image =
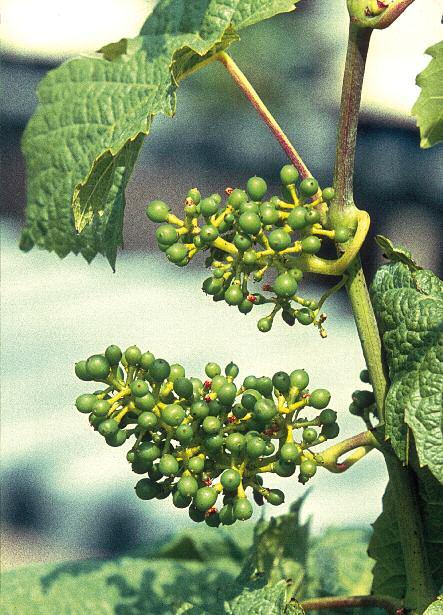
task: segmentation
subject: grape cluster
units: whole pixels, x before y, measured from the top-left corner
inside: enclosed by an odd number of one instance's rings
[[[207,251],[206,267],[212,267],[212,275],[203,281],[203,291],[217,301],[224,301],[231,306],[236,306],[241,313],[247,314],[257,305],[272,304],[272,312],[258,320],[258,329],[264,333],[271,329],[275,315],[280,312],[285,323],[292,325],[297,321],[303,325],[315,324],[323,337],[326,333],[322,325],[326,317],[320,310],[323,302],[307,299],[297,295],[297,289],[303,277],[302,259],[320,252],[323,237],[340,244],[351,239],[352,231],[344,226],[328,230],[328,203],[335,195],[331,187],[320,190],[317,180],[312,177],[301,180],[295,166],[285,164],[280,173],[283,197],[273,196],[265,200],[267,185],[264,179],[252,176],[247,182],[246,190],[227,188],[225,203],[219,193],[203,198],[197,188],[190,189],[185,200],[183,220],[172,214],[168,205],[159,199],[148,203],[146,211],[149,220],[161,224],[155,232],[159,247],[170,261],[179,266],[185,266],[200,251]],[[271,295],[255,292],[247,286],[251,282],[263,283],[262,290]]]
[[[75,364],[75,373],[81,380],[105,383],[105,388],[92,394],[86,392],[76,399],[76,408],[89,416],[90,425],[102,435],[110,446],[121,446],[132,437],[132,445],[126,457],[135,473],[145,475],[135,486],[136,493],[142,500],[161,499],[171,495],[175,507],[189,509],[189,517],[196,522],[205,521],[209,526],[227,525],[250,518],[254,510],[246,491],[251,492],[256,503],[280,504],[285,500],[282,490],[265,488],[261,474],[270,473],[288,478],[298,472],[299,481],[304,485],[315,473],[322,460],[320,455],[312,451],[313,447],[338,436],[337,413],[329,408],[330,394],[326,389],[308,390],[309,376],[302,368],[289,373],[280,370],[271,377],[246,376],[241,386],[234,384],[240,370],[233,362],[229,363],[222,374],[219,364],[209,362],[205,368],[206,379],[187,378],[183,367],[132,346],[123,352],[113,344],[102,354],[97,354]],[[218,510],[216,504],[219,496],[223,499]]]

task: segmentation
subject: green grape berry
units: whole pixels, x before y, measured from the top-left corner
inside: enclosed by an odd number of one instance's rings
[[[254,459],[260,457],[265,453],[266,443],[261,437],[257,436],[258,437],[253,437],[247,440],[246,445],[246,452],[249,457]]]
[[[185,410],[178,404],[169,404],[163,408],[161,413],[161,417],[165,424],[172,426],[176,426],[180,425],[183,421],[186,415]]]
[[[352,397],[353,402],[361,409],[365,409],[375,403],[375,397],[373,391],[361,390],[357,390],[353,392]]]
[[[280,175],[281,183],[286,186],[296,183],[299,177],[299,174],[296,168],[292,164],[284,165],[280,171]]]
[[[196,188],[192,188],[188,191],[187,196],[187,198],[192,200],[195,205],[199,204],[201,199],[201,195],[200,191]]]
[[[183,377],[177,377],[173,382],[173,389],[178,396],[182,398],[188,399],[192,398],[193,394],[193,388],[192,383],[189,378]]]
[[[325,389],[316,389],[310,394],[309,399],[309,405],[316,409],[322,409],[326,408],[329,403],[331,396],[330,392]]]
[[[240,286],[232,284],[227,289],[224,294],[224,299],[228,305],[238,305],[244,300],[244,296]]]
[[[259,209],[259,213],[261,218],[264,225],[273,225],[277,223],[280,217],[279,213],[275,206],[268,203],[264,203]]]
[[[198,483],[196,479],[192,476],[188,475],[183,475],[180,479],[177,484],[177,489],[181,494],[182,496],[187,497],[193,497],[196,495],[198,488]]]
[[[190,409],[190,413],[192,417],[198,420],[202,420],[209,415],[209,407],[206,402],[202,400],[198,400],[192,404]]]
[[[154,413],[147,411],[142,413],[138,416],[137,423],[142,429],[152,430],[157,427],[158,423],[158,419]]]
[[[314,322],[314,317],[311,311],[307,308],[300,308],[302,309],[296,310],[295,315],[296,318],[299,323],[306,326],[312,324],[313,320]]]
[[[301,181],[299,187],[301,194],[306,197],[310,197],[316,194],[319,187],[316,179],[309,177]]]
[[[168,362],[163,359],[155,359],[150,368],[149,372],[152,378],[155,382],[160,383],[167,379],[170,374],[170,366]]]
[[[85,360],[81,360],[75,364],[75,373],[78,378],[84,381],[89,381],[92,379],[87,369],[87,363]]]
[[[109,374],[110,368],[110,364],[104,355],[93,355],[87,359],[86,364],[86,368],[89,375],[95,380],[105,380]]]
[[[280,458],[274,466],[274,470],[277,475],[283,477],[287,477],[292,476],[295,472],[296,468],[296,464],[293,462],[285,462]]]
[[[217,499],[218,494],[215,488],[206,486],[200,488],[197,492],[194,499],[194,504],[197,510],[204,512],[213,507]]]
[[[273,383],[271,378],[265,376],[261,376],[257,381],[256,387],[258,392],[262,395],[266,397],[271,396],[273,389]]]
[[[310,254],[316,254],[320,250],[321,246],[321,240],[317,236],[311,235],[302,239],[301,243],[303,252]]]
[[[148,371],[150,368],[155,359],[154,354],[150,352],[146,352],[140,355],[139,364],[142,369]]]
[[[231,361],[230,363],[226,365],[225,370],[226,377],[235,378],[238,376],[239,372],[239,368],[236,364]]]
[[[322,192],[322,196],[325,201],[330,201],[334,198],[335,194],[335,190],[331,187],[325,187]]]
[[[285,502],[285,497],[283,492],[281,490],[277,489],[270,489],[268,493],[264,495],[265,498],[269,504],[276,506],[280,505]]]
[[[241,483],[241,476],[237,470],[233,469],[227,469],[221,474],[220,481],[223,487],[227,491],[235,491]]]
[[[254,410],[254,417],[258,420],[264,423],[268,423],[274,418],[277,413],[277,409],[273,401],[269,399],[264,398],[259,400],[255,403]]]
[[[369,371],[366,369],[365,369],[361,371],[359,377],[362,383],[370,383],[370,378]]]
[[[198,456],[197,456],[190,458],[188,462],[188,468],[191,472],[195,474],[199,474],[203,471],[205,463],[203,458]]]
[[[337,423],[334,423],[330,424],[326,424],[323,426],[321,434],[327,438],[328,439],[333,439],[337,437],[339,435],[340,429],[339,425]]]
[[[103,421],[99,424],[98,429],[99,433],[105,437],[111,436],[116,433],[119,428],[119,425],[117,421],[113,419],[108,419]]]
[[[205,520],[205,515],[203,511],[198,510],[195,506],[191,505],[189,507],[189,516],[191,520],[197,523],[204,522]]]
[[[252,505],[247,498],[237,498],[234,504],[233,509],[234,514],[235,518],[242,521],[247,520],[251,517],[253,513],[253,509]]]
[[[111,407],[110,402],[104,399],[100,399],[95,401],[94,405],[92,410],[94,415],[99,417],[103,417],[107,416]]]
[[[132,367],[138,366],[141,358],[142,354],[139,348],[135,345],[134,345],[127,348],[124,353],[124,358],[128,366],[134,366]]]
[[[200,234],[201,240],[206,244],[213,242],[219,236],[219,232],[217,228],[215,226],[208,224],[209,225],[204,225],[201,229]]]
[[[170,371],[171,369],[168,379],[169,381],[174,383],[178,378],[184,378],[185,376],[185,371],[184,367],[177,363],[175,364],[170,365]]]
[[[200,203],[200,211],[203,216],[207,218],[215,214],[218,210],[218,205],[213,198],[209,197],[202,199]]]
[[[336,423],[337,417],[337,412],[329,408],[328,408],[321,410],[319,417],[320,422],[323,426],[327,425],[331,425],[335,423]]]
[[[173,225],[169,224],[163,224],[157,228],[156,233],[156,238],[159,244],[169,246],[177,242],[178,238],[178,234],[176,229]]]
[[[314,428],[310,427],[306,427],[303,431],[303,441],[307,444],[311,444],[317,440],[318,436],[317,432]]]
[[[229,205],[235,209],[239,209],[242,203],[246,202],[247,198],[246,192],[238,188],[233,190],[231,194],[229,196],[227,202]]]
[[[140,499],[145,500],[150,500],[156,497],[160,490],[160,486],[155,482],[147,478],[144,478],[137,482],[135,489],[136,494]]]
[[[283,462],[288,463],[298,463],[300,459],[300,452],[296,444],[292,442],[287,442],[281,447],[280,452],[280,458]]]
[[[306,371],[302,369],[298,369],[291,372],[290,377],[291,386],[298,388],[300,391],[305,389],[309,383],[309,377]]]
[[[280,274],[275,280],[273,284],[273,289],[275,293],[278,297],[283,297],[287,298],[292,297],[295,293],[297,289],[298,285],[297,281],[289,273],[285,272]]]
[[[278,252],[283,250],[289,247],[292,243],[291,236],[285,230],[281,229],[275,229],[269,234],[268,239],[270,247],[274,250]]]
[[[205,371],[206,375],[210,378],[214,378],[216,376],[221,374],[221,367],[217,364],[212,362],[205,365]]]
[[[228,435],[225,441],[225,448],[229,451],[235,455],[239,454],[244,450],[246,442],[245,436],[242,434],[237,432],[233,432]]]
[[[274,388],[278,390],[279,392],[284,394],[288,392],[290,388],[291,384],[290,378],[288,374],[283,371],[279,371],[274,374],[272,381]]]
[[[161,452],[159,446],[152,442],[142,442],[138,447],[136,451],[136,460],[146,463],[150,463],[156,460],[161,457]]]
[[[308,210],[302,206],[298,206],[293,209],[290,213],[287,219],[287,223],[292,229],[297,230],[303,229],[308,223],[306,217]]]
[[[82,413],[88,414],[92,412],[95,404],[97,400],[96,396],[92,394],[81,394],[76,400],[75,404],[78,411]]]
[[[242,231],[248,235],[256,235],[260,231],[262,227],[262,223],[259,215],[253,212],[245,212],[240,215],[238,223]]]
[[[257,254],[254,249],[250,249],[243,253],[243,261],[245,265],[252,266],[257,262]]]
[[[210,435],[218,434],[221,428],[221,423],[220,419],[215,416],[207,416],[202,423],[202,427],[205,432]]]
[[[230,503],[228,503],[223,506],[219,512],[219,518],[222,525],[228,526],[233,524],[236,520],[233,509],[233,505]]]
[[[149,393],[149,386],[147,382],[143,380],[137,379],[132,382],[130,386],[131,392],[134,397],[142,397]]]
[[[169,214],[170,210],[169,206],[164,202],[160,200],[154,200],[149,203],[146,208],[146,214],[149,219],[153,222],[160,223],[165,222]]]
[[[202,290],[207,294],[213,296],[218,295],[222,291],[224,284],[224,280],[217,278],[211,277],[205,279],[202,285]]]
[[[194,436],[194,433],[191,425],[182,423],[182,424],[178,426],[175,432],[175,437],[180,443],[184,445],[188,445],[192,440]]]
[[[271,330],[273,322],[272,318],[268,317],[262,317],[257,323],[257,328],[258,328],[260,332],[268,332]]]
[[[223,405],[230,406],[234,402],[237,392],[236,386],[232,383],[226,383],[218,390],[217,395],[219,400]]]
[[[105,356],[106,358],[109,362],[111,366],[113,366],[118,365],[121,360],[122,356],[122,352],[120,348],[115,345],[111,345],[106,348],[105,352]]]
[[[250,238],[245,235],[237,233],[234,237],[233,239],[233,243],[238,250],[242,252],[244,252],[250,248],[251,248],[252,244],[252,242]]]
[[[255,176],[248,179],[246,187],[246,190],[250,198],[254,201],[260,201],[264,196],[267,190],[267,185],[264,179],[256,176]]]
[[[351,235],[350,230],[344,227],[336,227],[335,229],[334,240],[338,243],[344,243],[348,241],[350,239]]]
[[[188,254],[188,250],[184,244],[179,243],[175,243],[168,248],[165,253],[167,257],[172,263],[177,264],[184,260]]]
[[[186,508],[191,504],[192,498],[189,496],[184,496],[180,491],[176,490],[175,492],[174,490],[172,497],[173,505],[176,507],[181,509]]]
[[[139,410],[146,411],[152,410],[156,404],[155,397],[149,392],[142,397],[135,397],[134,402],[135,405]]]
[[[177,474],[179,470],[179,466],[178,462],[174,456],[170,454],[164,454],[160,459],[158,466],[159,471],[165,476],[173,476]]]
[[[302,461],[300,465],[300,474],[306,477],[310,477],[314,476],[317,470],[317,465],[315,461],[313,460],[307,459],[303,461]]]
[[[117,447],[121,446],[126,442],[127,438],[127,434],[125,430],[123,429],[118,429],[115,433],[110,436],[106,437],[106,442],[109,446],[113,447]]]
[[[309,225],[311,225],[315,224],[319,222],[321,217],[319,212],[315,209],[310,209],[306,214],[306,220]]]
[[[246,377],[245,378],[243,382],[243,387],[246,389],[255,389],[257,384],[257,380],[258,380],[255,376],[251,375]]]

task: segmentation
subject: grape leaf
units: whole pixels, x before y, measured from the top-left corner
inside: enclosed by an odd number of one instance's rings
[[[371,288],[371,297],[380,331],[389,369],[390,386],[385,403],[385,432],[399,458],[404,462],[408,461],[409,429],[413,434],[421,467],[427,465],[439,480],[443,483],[443,435],[442,431],[443,407],[443,282],[429,270],[415,270],[401,262],[395,262],[378,269]]]
[[[296,5],[294,0],[161,0],[146,21],[138,37],[105,46],[100,54],[71,60],[46,75],[38,89],[39,104],[24,133],[23,148],[27,169],[27,193],[26,222],[22,233],[21,248],[28,251],[34,244],[65,257],[69,252],[80,253],[90,262],[98,252],[104,254],[114,268],[118,246],[122,246],[122,224],[125,201],[124,192],[145,136],[149,134],[154,115],[174,116],[178,82],[218,51],[226,48],[238,38],[237,30],[282,12],[292,11]]]
[[[404,599],[406,592],[406,579],[405,566],[399,534],[394,489],[389,482],[383,497],[383,511],[373,525],[373,535],[370,541],[368,552],[371,558],[377,560],[373,569],[373,576],[372,593],[391,596],[395,598]],[[425,546],[435,587],[439,587],[443,582],[443,494],[440,484],[426,468],[422,469],[416,468],[417,472],[418,496]]]
[[[288,612],[286,608],[288,603],[287,594],[287,583],[284,581],[280,581],[274,585],[269,585],[256,589],[251,589],[247,588],[238,596],[233,601],[225,603],[225,611],[227,615],[284,615]]]
[[[443,614],[443,597],[439,596],[436,601],[433,602],[425,611],[423,615],[441,615],[442,612]]]
[[[422,89],[420,94],[412,109],[412,113],[417,119],[417,125],[419,126],[421,139],[420,144],[421,148],[428,148],[443,140],[443,41],[442,41],[425,50],[432,58],[428,65],[417,77],[416,82]]]

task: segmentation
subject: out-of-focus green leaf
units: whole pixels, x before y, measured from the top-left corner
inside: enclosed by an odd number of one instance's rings
[[[428,148],[442,141],[443,139],[443,41],[441,41],[428,49],[425,52],[433,58],[425,69],[417,76],[416,83],[422,90],[412,110],[412,114],[417,117],[417,123],[420,129],[421,140],[420,144],[422,148]]]

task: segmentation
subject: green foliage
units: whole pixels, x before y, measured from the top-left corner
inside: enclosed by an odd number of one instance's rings
[[[232,601],[225,604],[225,611],[226,615],[284,615],[292,611],[287,610],[289,600],[288,595],[288,585],[283,579],[274,585],[268,585],[253,590],[246,589]]]
[[[374,532],[369,545],[368,553],[376,562],[373,571],[373,581],[372,590],[374,594],[388,595],[401,599],[405,598],[407,591],[405,564],[400,538],[396,507],[395,494],[392,485],[388,484],[383,499],[383,511],[373,525]],[[440,587],[443,582],[443,493],[440,484],[426,468],[417,470],[417,479],[418,485],[417,496],[427,555],[435,587]]]
[[[424,613],[424,615],[440,615],[443,611],[443,597],[439,597],[430,605],[429,606]]]
[[[390,386],[385,405],[386,436],[391,439],[394,450],[402,461],[407,461],[409,453],[408,444],[411,430],[417,449],[420,465],[427,465],[438,479],[443,483],[443,435],[441,430],[443,407],[443,357],[442,353],[443,325],[443,282],[429,270],[420,270],[398,261],[382,267],[378,270],[371,288],[371,295],[385,350],[389,369]]]
[[[442,141],[443,139],[443,106],[442,102],[443,94],[443,40],[427,49],[425,52],[433,58],[428,65],[417,77],[416,83],[422,90],[412,110],[412,114],[417,117],[417,123],[420,129],[421,140],[420,144],[422,148],[428,148]]]
[[[27,166],[28,200],[21,247],[28,251],[34,244],[65,257],[69,252],[80,253],[90,262],[98,252],[104,254],[114,267],[117,249],[122,244],[122,225],[125,202],[124,192],[145,136],[149,133],[154,116],[160,113],[171,117],[175,112],[177,83],[218,51],[227,47],[238,38],[236,31],[279,13],[294,10],[295,1],[277,0],[264,3],[259,0],[162,0],[146,21],[138,37],[105,46],[98,55],[71,60],[47,74],[38,88],[39,105],[24,134],[23,147]]]

